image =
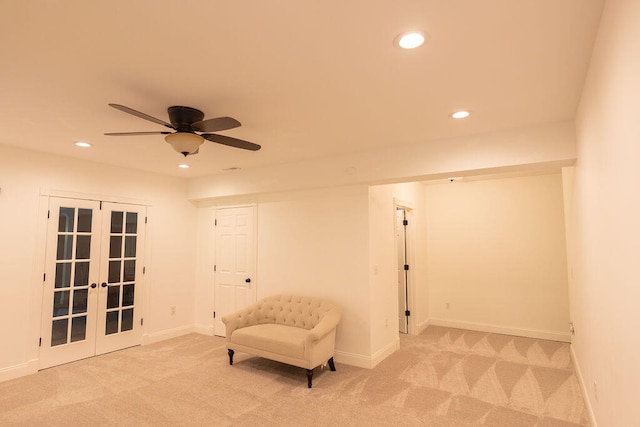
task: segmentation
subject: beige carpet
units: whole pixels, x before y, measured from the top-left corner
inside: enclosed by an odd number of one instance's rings
[[[234,366],[229,366],[223,339],[194,334],[142,347],[137,347],[49,369],[30,376],[0,383],[0,425],[5,426],[125,426],[199,425],[294,426],[372,426],[411,425],[445,426],[566,427],[588,424],[579,385],[571,364],[568,344],[431,326],[419,336],[401,336],[401,349],[371,371],[336,363],[337,372],[322,369],[316,370],[312,389],[307,388],[304,370],[239,353],[234,357]]]

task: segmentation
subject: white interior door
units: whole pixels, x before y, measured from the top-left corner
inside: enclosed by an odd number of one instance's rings
[[[231,313],[256,301],[255,270],[256,261],[255,216],[255,206],[242,206],[244,207],[220,208],[216,210],[215,270],[214,303],[215,316],[214,323],[214,335],[226,336],[225,327],[221,320],[222,316]]]
[[[95,355],[95,334],[97,319],[100,240],[100,203],[96,201],[70,200],[51,198],[49,205],[49,218],[47,236],[41,335],[40,367],[44,368]]]
[[[47,236],[40,351],[40,369],[139,344],[141,340],[140,314],[140,289],[142,274],[141,264],[144,239],[144,207],[73,199],[51,198],[49,202],[49,219]]]
[[[142,256],[144,249],[144,226],[146,207],[111,203],[103,203],[102,237],[100,272],[101,277],[96,338],[96,355],[140,344],[142,339],[141,304],[141,288],[143,271]]]

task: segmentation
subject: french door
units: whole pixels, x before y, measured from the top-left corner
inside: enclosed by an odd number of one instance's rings
[[[140,344],[142,339],[141,316],[141,290],[145,216],[146,208],[142,206],[86,200],[55,198],[51,197],[49,204],[41,334],[40,369]]]

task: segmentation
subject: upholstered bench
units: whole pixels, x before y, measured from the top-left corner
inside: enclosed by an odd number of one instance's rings
[[[263,299],[234,313],[224,316],[222,320],[226,326],[226,344],[229,356],[229,362],[232,366],[234,351],[240,351],[306,369],[308,381],[308,388],[312,387],[313,369],[328,361],[331,371],[336,371],[333,359],[336,329],[341,317],[341,310],[339,306],[328,300],[318,298],[289,295],[275,295]]]

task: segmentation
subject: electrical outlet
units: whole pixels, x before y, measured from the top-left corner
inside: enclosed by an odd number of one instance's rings
[[[175,315],[176,313],[176,306],[171,306],[171,315]]]

